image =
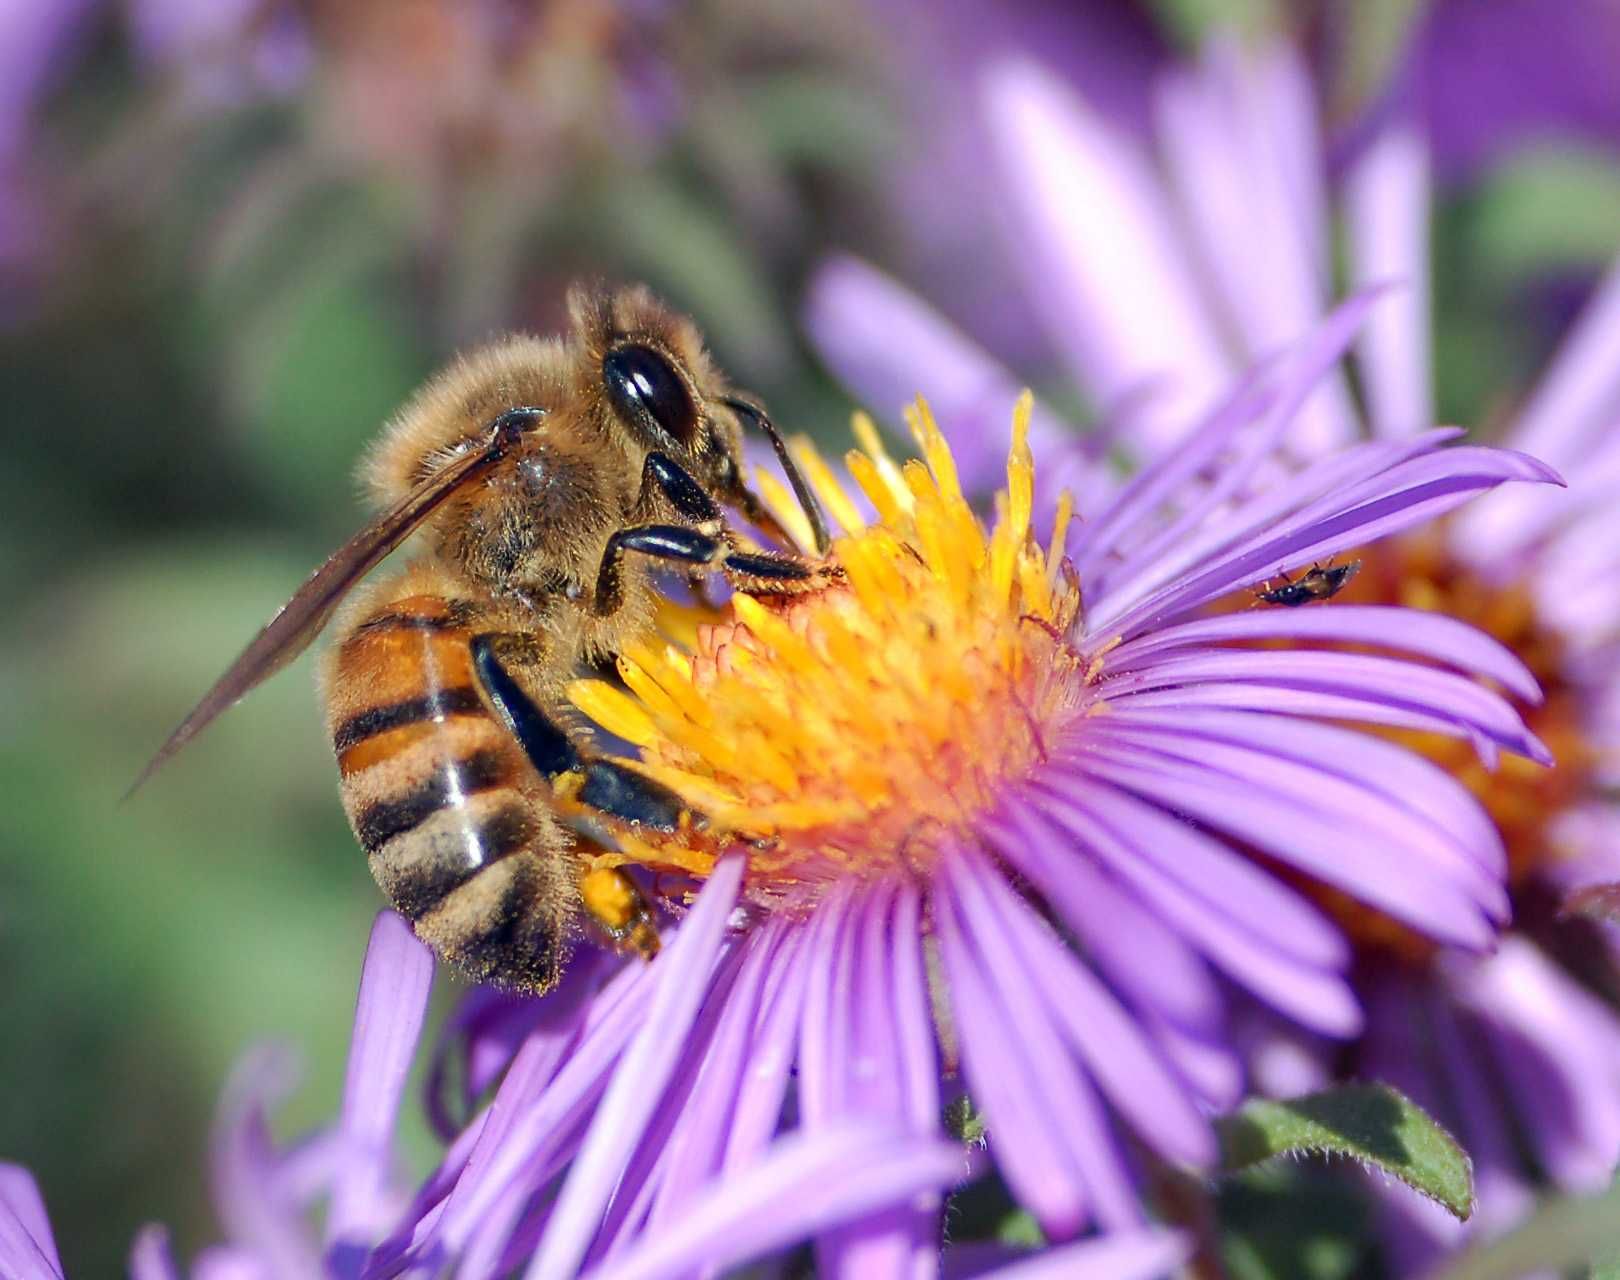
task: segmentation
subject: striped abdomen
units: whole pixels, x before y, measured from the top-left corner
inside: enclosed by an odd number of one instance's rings
[[[555,984],[576,889],[571,838],[549,813],[537,778],[515,740],[491,714],[477,684],[469,645],[479,628],[477,608],[434,595],[409,595],[372,608],[348,630],[329,662],[328,719],[342,780],[343,804],[379,885],[427,943],[474,979],[541,991]]]

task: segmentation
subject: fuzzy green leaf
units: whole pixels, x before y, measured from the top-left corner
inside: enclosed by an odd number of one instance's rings
[[[1466,1221],[1474,1209],[1472,1162],[1448,1132],[1417,1105],[1390,1086],[1374,1083],[1349,1085],[1316,1094],[1282,1101],[1252,1098],[1218,1123],[1225,1171],[1244,1170],[1271,1158],[1291,1154],[1339,1155],[1378,1168]]]

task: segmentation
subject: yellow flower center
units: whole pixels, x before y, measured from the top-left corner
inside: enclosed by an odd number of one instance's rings
[[[829,552],[846,576],[842,585],[782,601],[737,594],[718,615],[672,609],[661,619],[662,641],[633,648],[618,663],[626,691],[602,681],[578,680],[569,695],[586,716],[641,749],[640,770],[681,794],[708,822],[672,835],[617,829],[620,851],[603,859],[705,875],[720,852],[742,841],[750,848],[749,882],[752,899],[768,905],[811,905],[834,880],[927,872],[940,850],[992,805],[1004,784],[1027,775],[1044,757],[1053,734],[1092,702],[1085,664],[1066,642],[1081,607],[1078,585],[1057,551],[1045,552],[1030,529],[1034,465],[1026,442],[1030,403],[1026,396],[1016,409],[1006,483],[988,531],[961,493],[951,453],[924,404],[910,418],[924,458],[896,466],[866,418],[855,420],[860,449],[847,454],[848,472],[878,515],[869,523],[822,459],[801,443],[798,458],[842,533]],[[782,522],[809,543],[805,522],[783,487],[765,475],[761,491]],[[1069,512],[1063,503],[1050,546],[1061,549]]]

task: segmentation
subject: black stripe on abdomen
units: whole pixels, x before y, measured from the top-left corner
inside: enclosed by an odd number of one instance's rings
[[[504,751],[493,749],[476,752],[464,759],[443,762],[429,779],[401,797],[371,804],[358,812],[354,820],[356,835],[367,853],[374,853],[391,839],[415,829],[434,814],[452,805],[459,797],[490,789],[507,781],[510,776],[510,763]]]
[[[413,831],[379,851],[372,859],[374,873],[396,907],[412,919],[421,917],[486,868],[525,848],[534,834],[534,826],[523,804],[514,802],[502,804],[477,822],[461,823],[447,821]]]
[[[356,714],[337,726],[333,735],[334,750],[340,753],[365,740],[391,730],[432,719],[480,712],[483,704],[477,691],[469,686],[436,690],[428,695],[370,708]]]

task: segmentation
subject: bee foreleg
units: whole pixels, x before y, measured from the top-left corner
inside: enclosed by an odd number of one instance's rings
[[[767,594],[795,592],[834,572],[830,566],[813,564],[794,556],[761,552],[741,552],[732,549],[725,540],[687,527],[667,525],[647,525],[615,531],[607,543],[599,571],[593,609],[598,616],[609,616],[622,605],[621,561],[624,553],[633,551],[656,559],[714,567],[743,578],[748,591]]]
[[[648,501],[654,488],[661,492],[680,516],[698,525],[718,529],[723,516],[718,505],[686,469],[662,452],[652,451],[645,458],[637,510],[648,511]]]

